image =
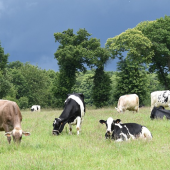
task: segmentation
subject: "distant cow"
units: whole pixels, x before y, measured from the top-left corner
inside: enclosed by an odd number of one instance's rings
[[[166,107],[169,106],[170,108],[170,91],[168,90],[164,91],[156,91],[151,93],[151,112],[154,106],[157,107],[162,106]]]
[[[22,116],[20,110],[18,106],[15,102],[7,100],[0,100],[0,131],[5,131],[5,136],[7,136],[7,139],[10,144],[12,135],[14,142],[20,143],[22,138],[22,135],[29,136],[30,134],[31,133],[22,131],[21,126]]]
[[[159,106],[161,107],[156,108],[158,107],[154,107],[151,112],[150,118],[153,120],[154,119],[163,119],[164,115],[167,119],[170,119],[170,110],[165,110],[163,106]]]
[[[139,99],[138,95],[134,94],[127,94],[129,95],[124,95],[120,97],[118,101],[117,108],[115,106],[115,109],[119,112],[117,113],[124,112],[127,110],[131,111],[135,111],[138,112],[139,110]]]
[[[71,135],[72,133],[72,126],[70,125],[74,125],[76,124],[77,131],[77,135],[79,135],[79,133],[82,121],[85,114],[85,108],[84,99],[84,95],[81,93],[75,93],[73,94],[68,94],[68,97],[65,102],[64,109],[59,118],[55,118],[55,119],[53,123],[53,134],[55,135],[59,135],[62,131],[66,123],[70,124],[69,125],[69,131]]]
[[[117,142],[126,141],[132,139],[140,138],[145,139],[152,139],[152,135],[151,133],[146,127],[136,123],[128,123],[122,124],[120,119],[115,120],[114,121],[112,117],[110,117],[106,120],[100,120],[99,122],[106,125],[106,133],[105,135],[106,139],[111,137],[113,139]]]
[[[31,108],[32,113],[34,111],[40,111],[40,105],[33,105]]]

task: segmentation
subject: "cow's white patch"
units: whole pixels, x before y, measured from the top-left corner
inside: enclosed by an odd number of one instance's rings
[[[31,111],[40,111],[40,105],[34,105],[31,107]]]
[[[70,98],[76,101],[80,106],[81,113],[81,117],[85,116],[84,115],[84,107],[83,103],[80,98],[74,95],[70,95],[65,102]]]
[[[120,133],[121,136],[123,136],[125,141],[127,141],[128,140],[127,135],[123,133]],[[122,138],[122,137],[121,137]],[[123,140],[123,139],[122,140]]]
[[[120,128],[122,128],[121,124],[120,123],[116,123],[114,124]]]
[[[135,136],[130,133],[129,130],[126,125],[124,127],[127,129],[128,133],[130,136],[130,138],[135,139]]]
[[[152,139],[152,135],[150,131],[148,131],[150,130],[145,127],[142,127],[142,136],[141,137],[143,138]]]
[[[56,120],[55,119],[53,123],[56,124]]]
[[[151,93],[151,112],[154,106],[156,107],[163,106],[165,107],[168,106],[170,107],[170,91],[168,90],[164,91],[156,91]]]
[[[22,129],[20,129],[14,128],[12,132],[14,136],[16,132],[20,134],[21,136],[22,134]]]
[[[113,122],[113,118],[111,117],[109,117],[106,122],[107,126],[107,128],[106,132],[111,132],[111,126]]]
[[[123,141],[122,138],[120,138],[114,141],[118,142],[122,142]]]

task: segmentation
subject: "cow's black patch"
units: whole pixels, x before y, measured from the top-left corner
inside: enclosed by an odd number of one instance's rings
[[[170,110],[165,110],[164,107],[160,106],[161,107],[156,108],[158,107],[154,107],[151,112],[150,118],[153,120],[154,119],[163,119],[164,115],[167,119],[170,119]]]
[[[74,121],[77,117],[81,117],[82,116],[81,114],[81,110],[80,106],[76,101],[71,98],[68,98],[65,103],[64,106],[63,112],[61,114],[59,118],[55,118],[55,120],[53,124],[53,134],[55,135],[59,135],[62,131],[63,130],[66,123],[70,123],[74,122]],[[73,94],[68,94],[68,97],[71,95],[75,95],[75,96],[79,97],[82,102],[84,106],[85,109],[84,100],[84,95],[80,93],[75,93]]]

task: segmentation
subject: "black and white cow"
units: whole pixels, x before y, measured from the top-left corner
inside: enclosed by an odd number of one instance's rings
[[[164,115],[167,119],[170,119],[170,110],[164,110],[166,109],[162,106],[158,107],[159,108],[155,107],[152,109],[152,111],[150,117],[152,120],[155,119],[163,119]]]
[[[155,91],[151,93],[151,112],[154,106],[157,107],[162,106],[166,107],[169,106],[170,108],[170,91],[168,90],[164,91]]]
[[[40,105],[33,105],[31,108],[32,113],[34,111],[39,111],[40,113]]]
[[[152,139],[152,135],[151,133],[146,127],[136,123],[128,123],[122,124],[120,119],[115,120],[114,121],[112,117],[110,117],[106,120],[100,120],[99,122],[106,125],[106,133],[105,135],[106,139],[111,137],[113,139],[117,142],[126,141],[132,139],[140,138],[147,139]]]
[[[85,114],[85,110],[84,95],[81,93],[75,93],[71,94],[68,94],[68,98],[65,101],[64,109],[59,118],[55,118],[54,122],[53,123],[53,132],[52,130],[53,135],[59,135],[62,131],[66,123],[70,124],[69,125],[69,131],[71,135],[72,133],[72,125],[76,125],[77,133],[77,135],[79,135],[80,127],[81,129],[81,124],[83,120],[83,118]]]

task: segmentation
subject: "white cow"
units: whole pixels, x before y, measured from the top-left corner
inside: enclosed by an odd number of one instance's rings
[[[124,95],[120,97],[118,101],[117,108],[115,106],[115,109],[119,112],[117,113],[124,112],[127,110],[131,111],[135,111],[138,112],[139,110],[139,99],[138,95],[134,94],[127,94],[129,95]]]
[[[156,91],[151,93],[151,112],[154,106],[156,107],[163,106],[165,107],[168,106],[170,107],[170,91],[168,90],[164,90],[166,91]]]
[[[34,111],[40,111],[40,105],[33,105],[31,108],[32,113]]]

